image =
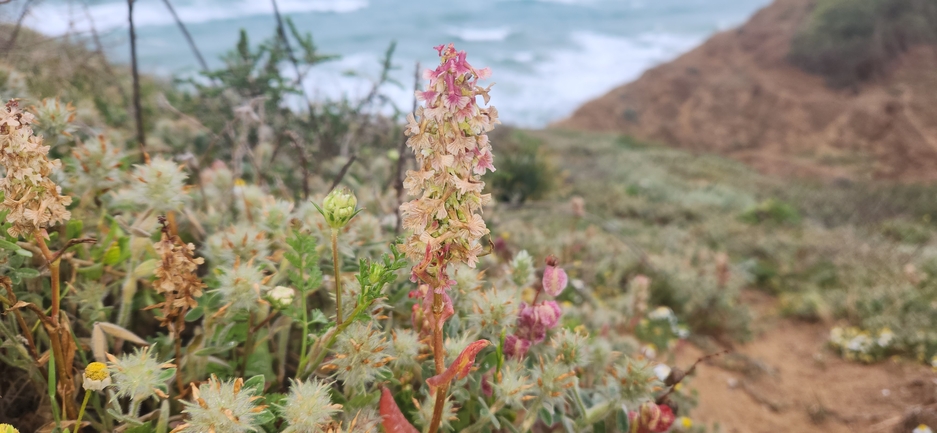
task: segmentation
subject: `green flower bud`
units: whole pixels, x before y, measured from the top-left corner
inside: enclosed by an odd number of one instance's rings
[[[333,190],[325,199],[321,208],[316,205],[317,209],[325,218],[328,225],[334,229],[340,229],[347,225],[350,221],[359,211],[356,210],[357,200],[354,194],[345,188],[340,190]]]
[[[291,287],[281,286],[276,286],[267,293],[269,299],[274,308],[282,310],[288,308],[293,302],[295,291]]]

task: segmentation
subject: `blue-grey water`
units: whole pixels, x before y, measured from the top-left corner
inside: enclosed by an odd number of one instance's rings
[[[405,85],[386,89],[392,100],[405,110],[411,105],[413,65],[417,60],[427,67],[436,63],[434,45],[450,42],[469,52],[469,61],[478,67],[490,66],[493,70],[492,104],[497,106],[504,122],[529,127],[541,126],[570,114],[578,105],[640,75],[645,70],[693,48],[715,32],[737,26],[770,0],[485,0],[463,1],[431,0],[277,0],[282,14],[290,16],[300,30],[311,32],[322,53],[340,54],[342,59],[319,66],[304,84],[317,98],[365,95],[379,69],[378,60],[391,40],[397,41],[395,78]],[[256,43],[272,35],[275,27],[271,0],[170,0],[212,67],[222,64],[220,55],[233,48],[242,27]],[[48,35],[85,34],[91,21],[104,38],[109,56],[125,63],[129,56],[126,32],[127,5],[125,0],[35,0],[24,23]],[[162,0],[136,0],[135,9],[141,70],[166,76],[196,73],[197,63]],[[0,7],[0,20],[11,21],[20,11],[25,0],[18,0]],[[363,73],[355,78],[344,73],[351,69]]]

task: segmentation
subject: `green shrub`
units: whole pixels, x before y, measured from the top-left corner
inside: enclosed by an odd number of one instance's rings
[[[516,204],[522,203],[529,199],[541,199],[553,188],[556,175],[555,171],[547,162],[542,153],[540,140],[520,132],[513,132],[501,138],[498,142],[500,153],[497,163],[498,169],[488,175],[486,181],[490,183],[492,193],[497,200]]]
[[[795,225],[800,222],[801,218],[799,211],[792,205],[777,199],[772,198],[764,201],[761,203],[746,210],[741,216],[742,221],[752,224],[771,223],[781,225]]]
[[[937,28],[933,24],[937,19],[937,4],[931,0],[819,0],[805,25],[793,38],[789,58],[792,63],[806,71],[824,76],[831,87],[851,87],[884,73],[889,62],[913,45],[924,43],[937,43]]]

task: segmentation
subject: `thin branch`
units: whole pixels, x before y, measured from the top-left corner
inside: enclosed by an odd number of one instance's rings
[[[352,154],[350,158],[342,168],[339,173],[334,180],[327,192],[331,192],[340,183],[355,160],[356,160],[357,156],[356,154]]]
[[[83,11],[90,26],[90,31],[95,47],[95,51],[102,63],[104,70],[113,78],[115,86],[124,104],[126,104],[129,100],[124,88],[121,86],[117,75],[112,68],[110,62],[107,58],[92,15],[86,2],[82,2]]]
[[[406,150],[407,137],[403,133],[398,150],[398,158],[395,171],[394,186],[396,191],[397,205],[395,208],[396,221],[395,230],[395,234],[399,234],[401,229],[402,221],[399,210],[400,206],[403,202],[403,169],[406,164],[407,157]],[[414,94],[411,112],[415,113],[417,108],[416,92],[419,91],[420,77],[420,63],[416,62],[414,77]]]
[[[9,39],[6,43],[3,51],[8,54],[12,49],[15,43],[19,33],[22,26],[22,23],[27,15],[32,2],[32,0],[27,0],[13,30]]]
[[[291,47],[276,0],[271,0],[277,24],[277,32],[285,47],[290,61],[295,69],[297,83],[299,86],[307,106],[312,107],[312,103],[301,81],[303,75],[300,70],[298,62]]]
[[[127,0],[128,4],[128,17],[131,53],[133,88],[133,102],[135,114],[137,138],[144,162],[149,164],[149,156],[146,151],[146,144],[143,120],[143,116],[140,98],[141,98],[136,47],[136,37],[133,16],[133,5],[135,0]]]
[[[181,20],[174,9],[169,0],[163,0],[164,4],[166,5],[188,43],[193,53],[196,57],[202,69],[206,73],[210,71],[206,61],[199,50],[187,28]]]

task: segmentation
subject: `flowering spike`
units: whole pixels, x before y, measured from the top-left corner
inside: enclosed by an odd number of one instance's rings
[[[381,423],[386,433],[419,433],[419,431],[408,422],[394,400],[392,394],[386,387],[382,387],[382,393],[379,405],[379,409],[382,419]]]
[[[432,377],[426,380],[427,384],[433,389],[446,385],[455,378],[461,379],[466,377],[475,361],[477,354],[483,349],[492,343],[487,340],[479,340],[470,344],[463,350],[452,364],[442,373]]]

